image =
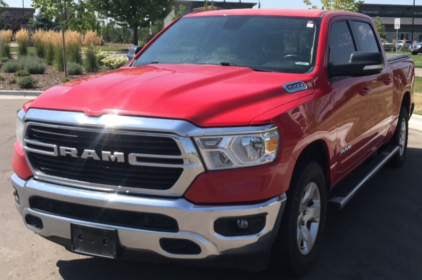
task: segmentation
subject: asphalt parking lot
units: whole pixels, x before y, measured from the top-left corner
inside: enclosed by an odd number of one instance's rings
[[[369,279],[422,279],[422,132],[411,129],[407,161],[401,169],[385,167],[369,182],[340,213],[330,214],[324,238],[324,247],[317,266],[304,279],[342,279],[346,280]],[[15,208],[10,179],[12,174],[11,161],[15,136],[15,122],[16,112],[26,100],[18,99],[10,100],[0,98],[0,191],[0,279],[141,279],[145,280],[164,279],[215,279],[220,280],[231,279],[279,279],[277,273],[270,271],[252,273],[247,271],[232,269],[204,268],[195,267],[106,260],[76,255],[34,234],[25,227]]]

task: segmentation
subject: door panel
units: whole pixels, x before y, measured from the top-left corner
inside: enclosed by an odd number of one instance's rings
[[[336,108],[337,132],[337,159],[338,165],[336,179],[340,179],[346,175],[372,153],[372,148],[374,144],[374,135],[372,131],[372,124],[371,120],[372,114],[370,107],[370,97],[366,90],[368,86],[368,79],[364,77],[355,78],[351,77],[337,82],[332,83],[333,91],[334,108]]]

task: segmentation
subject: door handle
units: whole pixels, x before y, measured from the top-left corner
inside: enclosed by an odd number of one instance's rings
[[[390,78],[384,81],[385,85],[388,85],[392,83],[394,81]]]
[[[363,96],[367,95],[370,91],[371,93],[371,88],[366,87],[364,88],[360,91],[360,95]]]

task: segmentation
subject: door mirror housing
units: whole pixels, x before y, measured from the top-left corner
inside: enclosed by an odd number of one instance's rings
[[[347,63],[330,63],[329,67],[330,75],[331,77],[342,76],[350,76],[354,77],[371,75],[378,74],[382,72],[384,68],[384,60],[383,56],[381,52],[355,52],[351,54],[350,61]]]
[[[127,61],[129,61],[135,57],[142,49],[145,46],[131,46],[128,51],[127,56]]]

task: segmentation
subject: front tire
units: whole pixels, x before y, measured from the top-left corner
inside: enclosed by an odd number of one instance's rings
[[[393,144],[399,146],[399,150],[392,158],[390,162],[390,164],[394,167],[398,167],[402,166],[402,165],[405,160],[407,151],[408,139],[408,124],[409,116],[407,111],[406,108],[401,108],[401,109],[396,129],[392,141]]]
[[[326,184],[324,174],[320,165],[313,161],[309,160],[305,160],[302,164],[299,164],[293,177],[290,189],[287,193],[287,202],[282,221],[278,238],[274,248],[280,258],[282,269],[290,275],[299,276],[306,274],[315,264],[322,244],[322,239],[326,218],[326,209],[327,201]]]

